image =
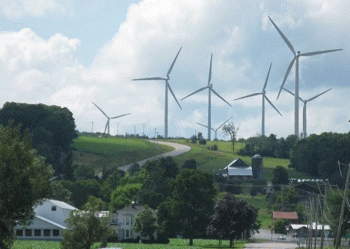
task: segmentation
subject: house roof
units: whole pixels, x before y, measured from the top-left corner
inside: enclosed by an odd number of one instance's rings
[[[293,220],[297,220],[298,218],[298,216],[296,212],[285,212],[277,211],[273,211],[272,214],[272,218],[275,219],[282,219]]]
[[[62,229],[66,229],[66,227],[59,224],[48,219],[38,215],[35,215],[35,217],[45,222],[55,226]]]
[[[127,206],[122,209],[121,209],[116,212],[129,212],[138,213],[144,210],[145,209],[144,206],[135,204],[133,204],[128,206]],[[155,210],[151,208],[150,209],[152,213],[156,213],[156,210]]]
[[[291,226],[293,230],[297,230],[304,227],[307,228],[311,227],[310,226],[309,224],[292,224]],[[324,225],[324,229],[326,230],[330,230],[330,228],[331,230],[330,225]],[[317,224],[317,230],[322,230],[322,224]],[[316,228],[316,224],[315,221],[312,225],[312,229],[315,229]]]
[[[48,201],[54,205],[55,205],[63,209],[73,210],[77,210],[77,208],[62,201],[55,200],[51,199],[47,199],[47,201]]]
[[[253,167],[228,167],[228,175],[231,176],[251,176],[253,175],[252,168]]]
[[[231,163],[225,167],[225,169],[231,167],[248,167],[248,166],[242,159],[238,158],[234,160]]]

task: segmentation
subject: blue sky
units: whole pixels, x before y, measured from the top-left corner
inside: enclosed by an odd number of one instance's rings
[[[272,66],[266,94],[282,114],[282,118],[270,105],[266,104],[266,134],[276,134],[279,138],[294,133],[294,98],[284,91],[277,101],[276,98],[285,73],[293,55],[267,17],[272,18],[296,49],[304,52],[340,48],[344,51],[304,58],[300,62],[300,97],[307,99],[329,88],[333,89],[308,104],[308,133],[337,132],[349,132],[349,75],[349,49],[350,17],[347,12],[350,7],[350,2],[345,0],[241,1],[231,1],[145,0],[141,1],[65,0],[2,0],[0,4],[1,29],[0,34],[0,90],[0,105],[8,101],[67,106],[73,113],[78,131],[92,131],[92,121],[94,131],[103,131],[106,119],[91,102],[93,101],[109,115],[114,116],[131,112],[131,115],[111,121],[111,134],[137,133],[141,134],[144,126],[146,135],[153,136],[155,128],[162,136],[164,131],[164,83],[160,81],[131,81],[132,78],[159,76],[164,77],[180,46],[182,50],[170,76],[170,84],[181,105],[182,111],[169,94],[169,136],[182,136],[189,137],[196,132],[202,132],[207,137],[206,129],[195,123],[207,124],[207,91],[202,92],[180,101],[184,96],[207,85],[210,56],[213,52],[212,84],[214,89],[230,103],[232,108],[216,97],[212,95],[212,127],[216,128],[231,116],[234,123],[239,126],[238,137],[250,137],[261,133],[261,97],[257,96],[244,100],[232,101],[236,98],[262,90],[270,62]],[[294,68],[284,86],[294,92]],[[300,103],[300,132],[302,129],[302,103]],[[228,138],[219,130],[217,138]]]

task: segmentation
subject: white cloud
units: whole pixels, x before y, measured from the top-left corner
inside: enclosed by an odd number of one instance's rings
[[[65,12],[64,1],[56,0],[0,0],[0,11],[6,16],[10,18],[19,18],[27,15],[37,17],[46,15],[49,12]]]

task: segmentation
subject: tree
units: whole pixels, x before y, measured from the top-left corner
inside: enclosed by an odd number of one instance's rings
[[[183,169],[176,177],[174,181],[174,189],[172,193],[173,203],[176,207],[174,209],[178,211],[175,218],[181,221],[183,231],[185,236],[189,238],[189,246],[193,245],[193,240],[195,236],[200,235],[204,236],[207,225],[214,206],[214,199],[216,194],[216,190],[213,183],[213,177],[211,174],[191,169]]]
[[[234,149],[237,133],[239,128],[235,126],[233,122],[231,122],[229,123],[225,125],[224,125],[222,129],[223,129],[224,133],[230,136],[230,139],[232,143],[233,152],[234,154]]]
[[[73,249],[78,248],[89,249],[96,241],[106,240],[109,233],[108,223],[109,217],[99,217],[95,214],[103,208],[104,204],[102,200],[97,198],[89,198],[87,203],[84,206],[82,211],[78,210],[74,210],[67,219],[68,227],[63,233],[62,249]]]
[[[48,180],[53,174],[52,168],[45,164],[45,159],[36,153],[31,144],[31,136],[28,131],[24,131],[21,136],[20,126],[11,122],[5,127],[0,125],[0,197],[0,244],[8,244],[9,247],[12,244],[13,228],[17,223],[26,224],[33,214],[33,207],[42,199],[51,195],[51,187]]]
[[[273,176],[272,183],[276,186],[278,186],[277,190],[278,189],[280,189],[279,186],[280,185],[287,185],[289,182],[289,176],[288,172],[284,167],[280,166],[276,166],[275,170],[274,168],[273,171]]]
[[[185,169],[183,168],[191,169],[195,169],[197,168],[197,164],[196,159],[188,159],[190,160],[186,160],[183,165],[182,168]]]
[[[118,186],[112,193],[111,196],[110,209],[111,211],[115,211],[126,206],[126,205],[130,205],[134,200],[137,193],[141,188],[143,184],[137,183],[129,183],[131,184],[122,185]]]
[[[210,223],[207,229],[207,234],[211,236],[215,236],[221,239],[230,239],[230,247],[233,247],[235,239],[240,236],[244,233],[248,236],[250,236],[250,233],[256,231],[260,228],[260,224],[257,220],[258,210],[255,208],[249,205],[246,201],[235,198],[234,195],[227,193],[215,206],[214,210],[214,214],[212,215]]]
[[[289,224],[289,221],[287,220],[282,219],[278,219],[274,222],[273,227],[275,233],[285,234],[287,233],[286,226],[290,225]]]
[[[73,139],[77,137],[73,115],[68,109],[57,106],[49,106],[42,104],[30,104],[22,103],[6,102],[0,112],[0,123],[6,125],[11,120],[13,120],[14,124],[21,124],[21,132],[27,129],[33,134],[32,145],[38,152],[38,154],[44,156],[46,159],[46,163],[53,165],[55,171],[55,175],[59,175],[67,173],[72,174],[68,171],[69,165],[64,164],[65,162],[62,157],[71,151],[71,146]],[[72,176],[69,174],[68,178]]]
[[[154,232],[156,231],[157,227],[155,223],[156,222],[156,218],[153,214],[150,208],[146,205],[145,205],[143,210],[137,214],[134,221],[133,228],[136,232],[140,232],[141,236],[148,237],[151,241],[154,239],[153,236]]]

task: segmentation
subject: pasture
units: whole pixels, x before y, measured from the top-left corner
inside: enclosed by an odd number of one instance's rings
[[[194,239],[194,246],[188,246],[188,239],[170,239],[170,244],[141,244],[135,243],[137,244],[129,243],[108,243],[108,247],[113,247],[125,249],[160,249],[164,248],[169,249],[185,249],[189,248],[194,249],[209,248],[213,249],[218,248],[229,248],[229,241],[225,240],[222,241],[219,247],[219,240],[199,239]],[[23,240],[17,240],[14,244],[13,249],[61,249],[60,242],[47,241]],[[244,248],[245,241],[238,240],[240,241],[235,241],[235,248]],[[95,249],[99,248],[100,243],[96,243],[92,248]]]

